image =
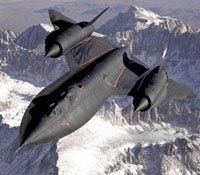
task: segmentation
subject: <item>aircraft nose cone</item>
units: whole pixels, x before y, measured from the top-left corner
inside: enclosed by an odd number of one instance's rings
[[[61,51],[59,46],[57,44],[53,44],[52,47],[49,47],[51,48],[47,50],[45,54],[45,57],[48,57],[46,58],[50,57],[54,58],[58,56],[59,56]]]
[[[52,141],[54,141],[62,137],[69,125],[66,121],[65,118],[56,118],[50,117],[50,119],[49,120],[47,116],[47,119],[44,120],[40,122],[40,124],[34,129],[23,143],[21,143],[22,146],[33,145],[45,143]]]
[[[45,139],[49,137],[45,130],[45,128],[47,128],[43,122],[42,124],[39,125],[41,126],[37,126],[34,130],[30,132],[30,134],[21,144],[21,146],[34,145],[38,144],[43,143]]]
[[[43,133],[39,132],[39,131],[37,128],[36,131],[32,132],[30,136],[25,140],[23,140],[25,141],[21,143],[21,146],[26,146],[39,144],[44,142],[42,141],[47,137],[44,131]]]
[[[142,111],[140,110],[145,110],[148,106],[148,100],[146,98],[142,98],[138,104],[138,105],[135,106],[135,112]]]

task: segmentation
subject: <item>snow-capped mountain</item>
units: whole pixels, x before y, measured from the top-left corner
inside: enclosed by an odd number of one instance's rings
[[[1,30],[0,33],[1,43],[6,42],[8,43],[14,40],[17,36],[17,34],[12,31],[6,30]]]
[[[44,87],[64,73],[68,71],[67,63],[64,58],[55,59],[47,59],[43,57],[44,39],[52,29],[51,25],[43,24],[39,25],[30,27],[24,32],[18,35],[10,31],[2,31],[0,34],[0,83],[1,87],[0,96],[0,136],[1,140],[0,147],[0,174],[7,175],[24,174],[68,174],[73,175],[78,174],[89,175],[106,174],[119,175],[124,174],[128,175],[135,174],[170,175],[195,174],[199,174],[200,127],[199,118],[200,114],[199,105],[199,99],[186,101],[178,100],[173,100],[165,102],[161,107],[153,109],[145,113],[138,113],[134,114],[132,106],[132,98],[122,97],[112,97],[107,100],[105,104],[87,124],[74,133],[60,140],[56,143],[52,143],[28,148],[18,148],[18,128],[24,112],[31,99]],[[200,33],[193,31],[189,25],[173,18],[160,16],[154,13],[149,10],[138,7],[130,7],[128,11],[120,14],[101,27],[98,31],[107,35],[110,40],[118,45],[129,45],[132,52],[150,65],[159,64],[159,60],[165,50],[166,67],[171,77],[187,85],[198,94],[200,82],[199,75],[200,55],[199,51],[200,37]]]
[[[9,46],[13,41],[15,38],[16,40],[17,34],[12,31],[6,30],[0,30],[0,52],[1,54],[2,50]]]
[[[199,28],[199,24],[198,20],[200,17],[200,12],[199,8],[187,9],[187,7],[181,8],[170,8],[155,7],[151,8],[151,10],[163,16],[172,16],[178,19],[185,20],[183,21],[188,21],[189,23],[190,24],[191,24],[194,29],[198,29]]]
[[[30,27],[24,32],[16,37],[11,37],[10,33],[14,35],[14,32],[8,31],[3,32],[1,40],[2,46],[0,52],[0,60],[1,64],[0,69],[8,74],[13,78],[18,79],[29,82],[37,86],[44,86],[51,82],[60,76],[67,71],[68,71],[68,67],[65,59],[48,59],[44,58],[44,42],[45,38],[49,32],[53,29],[51,25],[45,24],[38,24],[40,25]]]
[[[123,31],[132,30],[137,30],[135,31],[143,30],[151,26],[151,25],[168,30],[170,32],[183,33],[187,32],[191,32],[193,31],[191,27],[187,24],[179,20],[175,19],[171,17],[163,16],[161,16],[151,11],[150,10],[135,6],[131,6],[126,13],[121,13],[109,21],[107,22],[98,29],[99,32],[106,34],[111,34]]]
[[[172,78],[174,78],[187,85],[199,92],[199,84],[200,80],[198,75],[200,74],[199,70],[200,58],[200,51],[199,47],[200,39],[200,33],[193,31],[189,25],[182,22],[183,21],[178,20],[168,17],[162,17],[148,10],[138,7],[130,7],[128,11],[117,16],[112,20],[100,27],[99,31],[108,34],[110,39],[115,43],[121,43],[118,45],[129,45],[131,50],[133,54],[144,60],[150,65],[158,65],[162,56],[164,51],[166,51],[165,57],[167,69]],[[123,19],[123,24],[120,24],[121,20],[119,19]]]

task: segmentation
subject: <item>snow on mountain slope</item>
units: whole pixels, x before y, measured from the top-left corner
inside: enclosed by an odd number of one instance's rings
[[[154,7],[152,8],[151,9],[151,10],[163,16],[172,16],[176,18],[176,19],[180,19],[184,21],[187,21],[194,29],[198,29],[199,27],[199,21],[198,21],[200,17],[200,12],[199,8],[187,9],[187,7],[181,8],[166,8],[158,7],[160,8]]]
[[[44,86],[56,79],[69,70],[65,59],[46,59],[44,56],[44,40],[46,36],[51,28],[51,26],[46,24],[41,24],[37,26],[33,26],[29,28],[24,32],[20,35],[12,40],[6,41],[10,36],[8,32],[4,32],[2,36],[1,41],[2,45],[0,45],[1,50],[0,51],[0,61],[1,63],[0,70],[8,74],[13,78],[29,82],[37,86]],[[32,50],[31,48],[36,48]]]
[[[4,91],[0,97],[2,101],[0,102],[10,102],[5,105],[1,104],[1,112],[2,120],[0,126],[0,133],[1,137],[0,150],[2,152],[0,158],[0,169],[3,170],[0,174],[30,174],[70,174],[107,174],[112,171],[116,171],[115,165],[119,158],[119,155],[123,154],[125,150],[130,147],[134,148],[136,143],[141,143],[141,147],[150,147],[149,143],[160,144],[170,143],[179,138],[187,139],[188,136],[183,132],[178,132],[174,129],[167,126],[158,128],[154,127],[156,131],[146,131],[142,132],[140,128],[140,124],[137,125],[119,124],[105,120],[107,116],[105,116],[100,112],[90,121],[83,127],[74,133],[60,140],[57,144],[53,143],[28,148],[18,148],[18,127],[24,112],[28,104],[33,97],[42,88],[37,88],[28,83],[12,79],[5,74],[1,75],[1,82],[4,86]],[[139,166],[135,163],[128,165],[126,161],[122,160],[122,166],[120,169],[121,172],[128,171],[142,172],[143,165]],[[116,112],[114,116],[120,118],[121,114]],[[16,90],[20,88],[20,94],[18,90]],[[124,155],[125,158],[128,155]]]
[[[14,31],[5,30],[1,30],[0,33],[1,43],[3,43],[3,42],[8,44],[9,42],[14,40],[17,36],[18,35],[13,32]]]
[[[173,100],[165,102],[161,107],[153,109],[145,113],[134,113],[132,106],[132,98],[122,97],[112,97],[107,100],[104,105],[90,121],[79,130],[55,143],[46,144],[39,146],[23,148],[18,149],[18,128],[24,112],[30,101],[42,88],[69,70],[67,64],[64,58],[54,59],[45,59],[43,56],[44,38],[50,30],[49,25],[39,24],[41,25],[31,27],[18,36],[16,34],[10,35],[11,32],[3,32],[0,36],[1,45],[0,50],[0,83],[1,87],[0,96],[0,170],[0,174],[6,175],[23,174],[48,174],[93,175],[102,174],[121,175],[140,174],[165,175],[174,174],[178,175],[187,174],[199,174],[199,161],[200,125],[199,118],[200,114],[199,105],[199,99],[186,101],[178,100]],[[197,93],[199,93],[199,51],[198,47],[200,41],[199,34],[192,31],[190,26],[178,20],[168,17],[162,17],[148,10],[137,7],[131,7],[127,12],[116,17],[107,24],[101,27],[100,30],[105,32],[113,42],[122,45],[130,44],[131,50],[133,53],[152,65],[159,64],[159,59],[167,47],[166,58],[166,67],[172,77],[177,80],[186,84]]]
[[[122,13],[117,16],[111,21],[100,27],[99,31],[104,32],[108,34],[111,41],[119,45],[129,45],[132,53],[140,58],[146,62],[151,66],[158,65],[162,56],[164,51],[167,49],[165,60],[167,69],[171,77],[185,84],[191,88],[198,93],[200,92],[198,87],[200,81],[199,76],[200,52],[199,48],[200,38],[200,33],[192,31],[191,27],[179,20],[174,19],[169,17],[161,17],[148,10],[136,7],[130,7],[128,11],[122,14]],[[121,25],[119,21],[122,17],[124,23],[125,20],[126,25]],[[157,24],[158,19],[163,21]],[[118,32],[114,32],[116,28]],[[149,18],[148,19],[147,14],[149,14]],[[135,17],[139,15],[139,18]]]
[[[171,32],[174,31],[181,34],[182,33],[191,32],[193,31],[191,27],[187,24],[179,20],[170,17],[166,17],[160,16],[157,14],[151,11],[150,10],[135,6],[131,6],[126,12],[122,13],[121,13],[112,19],[107,22],[98,29],[99,32],[106,34],[112,34],[123,31],[132,30],[137,30],[137,31],[146,29],[152,25],[154,26],[158,26]]]
[[[178,138],[170,143],[161,143],[157,144],[155,143],[147,145],[138,144],[133,147],[131,146],[126,149],[122,150],[119,153],[116,159],[116,161],[109,165],[107,169],[107,174],[117,175],[124,174],[144,174],[161,175],[159,174],[168,175],[182,175],[199,174],[199,167],[196,167],[199,161],[199,146],[198,148],[199,140],[199,136],[193,136],[187,139],[182,138]]]
[[[21,117],[25,111],[27,104],[33,97],[36,93],[38,93],[41,88],[37,88],[35,87],[31,84],[18,80],[13,79],[9,77],[5,74],[1,74],[1,81],[0,79],[1,86],[0,100],[1,99],[0,105],[0,109],[1,113],[4,117],[3,116],[2,122],[8,124],[13,127],[14,126],[18,126],[20,125]],[[14,116],[18,116],[20,118],[18,118]]]

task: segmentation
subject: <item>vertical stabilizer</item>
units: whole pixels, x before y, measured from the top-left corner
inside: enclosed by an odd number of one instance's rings
[[[57,11],[53,9],[49,9],[49,17],[54,27],[55,28],[59,27],[60,28],[65,27],[69,27],[77,23],[73,20],[69,18]]]
[[[165,59],[168,49],[167,46],[163,52],[163,54],[161,58],[160,59],[160,68],[163,69],[164,69]]]
[[[107,8],[103,10],[103,11],[90,21],[90,24],[94,24],[99,17],[106,12],[109,8],[108,6]]]

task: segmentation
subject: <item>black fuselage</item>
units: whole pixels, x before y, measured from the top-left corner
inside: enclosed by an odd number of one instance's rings
[[[93,117],[108,97],[114,93],[116,86],[116,84],[120,77],[122,72],[125,68],[123,62],[122,55],[125,49],[121,48],[119,49],[115,49],[104,55],[83,69],[72,73],[62,77],[57,81],[53,83],[46,88],[34,98],[32,102],[29,106],[23,118],[20,130],[20,140],[21,144],[29,145],[43,143],[58,139],[69,134],[82,126]]]

